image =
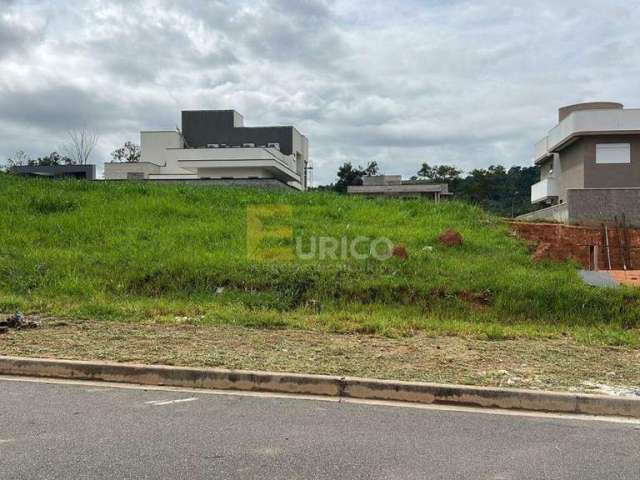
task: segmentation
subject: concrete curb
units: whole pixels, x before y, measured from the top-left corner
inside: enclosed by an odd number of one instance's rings
[[[0,375],[13,375],[83,380],[89,380],[180,387],[316,395],[430,404],[444,404],[477,407],[610,416],[619,416],[640,418],[640,399],[613,397],[595,395],[453,385],[448,385],[317,375],[165,366],[125,364],[0,356]]]

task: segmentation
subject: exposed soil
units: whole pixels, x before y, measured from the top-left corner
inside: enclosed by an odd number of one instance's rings
[[[608,386],[630,390],[640,385],[640,350],[623,347],[590,346],[578,344],[569,339],[488,341],[459,337],[430,337],[423,334],[402,338],[390,338],[366,335],[346,335],[304,331],[250,329],[232,326],[204,326],[185,324],[168,324],[101,322],[64,322],[50,319],[43,321],[42,328],[34,330],[13,330],[0,337],[0,355],[113,361],[122,362],[280,371],[343,375],[434,382],[565,390],[594,391]]]
[[[545,258],[559,261],[574,260],[586,268],[590,268],[590,246],[597,246],[599,251],[598,260],[598,269],[618,269],[622,270],[625,263],[632,268],[640,268],[640,229],[628,228],[628,239],[630,248],[626,259],[624,262],[619,238],[625,234],[617,228],[610,226],[607,231],[609,236],[607,249],[602,227],[598,226],[594,227],[536,222],[524,222],[512,221],[508,223],[510,228],[517,237],[526,242],[535,250],[533,260],[539,260]],[[610,259],[611,267],[607,264]]]
[[[463,242],[463,238],[461,234],[455,230],[449,229],[440,234],[438,237],[438,241],[443,245],[448,247],[461,245]]]

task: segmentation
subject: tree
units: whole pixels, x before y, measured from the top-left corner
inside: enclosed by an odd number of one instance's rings
[[[462,172],[454,167],[449,165],[431,166],[427,163],[423,163],[420,169],[417,173],[418,177],[425,178],[437,183],[450,183],[459,179]]]
[[[73,161],[70,157],[60,155],[59,153],[55,151],[44,157],[40,157],[35,160],[30,160],[29,165],[46,166],[71,165]]]
[[[119,162],[136,163],[140,161],[141,154],[141,150],[139,146],[130,141],[126,141],[124,145],[118,148],[111,153],[111,156],[114,162]]]
[[[7,159],[7,164],[9,168],[20,166],[24,166],[29,165],[32,161],[28,154],[21,150],[17,150],[13,157]]]
[[[512,167],[507,170],[503,166],[493,165],[485,169],[474,169],[470,174],[454,183],[450,191],[454,192],[455,198],[477,204],[494,213],[505,216],[514,216],[531,211],[535,208],[530,204],[530,186],[537,181],[538,172],[536,167]]]
[[[7,163],[7,168],[9,172],[20,166],[48,166],[69,165],[73,163],[72,159],[66,156],[61,155],[55,151],[47,155],[33,159],[22,150],[16,152],[12,158],[8,158]]]
[[[377,175],[379,170],[377,162],[373,161],[368,164],[364,169],[361,166],[355,167],[349,162],[344,163],[338,170],[337,174],[338,180],[334,186],[334,190],[345,194],[349,185],[361,185],[363,176]]]
[[[65,153],[72,159],[72,163],[82,165],[86,165],[98,141],[98,136],[93,132],[87,130],[85,126],[80,130],[72,130],[68,132],[70,140],[64,147]]]

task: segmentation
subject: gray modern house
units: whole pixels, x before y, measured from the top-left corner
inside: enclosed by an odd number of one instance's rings
[[[362,178],[362,185],[346,187],[348,194],[372,197],[420,198],[424,198],[438,202],[452,195],[448,190],[448,184],[435,184],[424,181],[416,180],[402,180],[401,175],[378,175],[374,176],[366,176]]]
[[[141,131],[141,161],[133,163],[105,163],[105,179],[116,179],[185,181],[206,184],[243,185],[289,188],[305,190],[308,184],[309,158],[308,139],[292,126],[245,127],[243,116],[233,110],[182,111],[182,130]]]
[[[71,178],[91,180],[95,180],[96,176],[96,165],[86,164],[88,165],[58,165],[42,166],[36,165],[16,166],[9,168],[12,173],[23,176],[50,178]]]
[[[625,109],[622,104],[611,102],[591,102],[567,106],[559,109],[558,124],[542,139],[535,145],[534,163],[540,168],[540,181],[531,187],[531,201],[545,208],[522,216],[521,219],[551,220],[569,223],[597,223],[613,221],[614,217],[624,214],[630,223],[640,226],[640,109]]]

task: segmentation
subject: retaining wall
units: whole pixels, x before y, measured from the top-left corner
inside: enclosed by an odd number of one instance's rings
[[[550,206],[546,208],[524,214],[517,217],[518,220],[527,221],[535,221],[540,220],[567,223],[569,220],[569,212],[568,205],[565,203]]]
[[[562,261],[572,259],[578,262],[585,268],[589,268],[590,262],[590,245],[598,246],[599,253],[598,264],[599,269],[606,270],[608,266],[604,236],[601,228],[586,226],[581,226],[547,223],[532,223],[515,221],[510,223],[510,227],[520,239],[530,243],[534,247],[544,243],[550,245],[546,255],[553,260]],[[619,233],[617,228],[609,228],[609,239],[611,263],[611,269],[623,269],[623,260],[619,244]],[[640,269],[640,229],[629,228],[629,242],[632,247],[631,252],[631,261],[633,269]]]

